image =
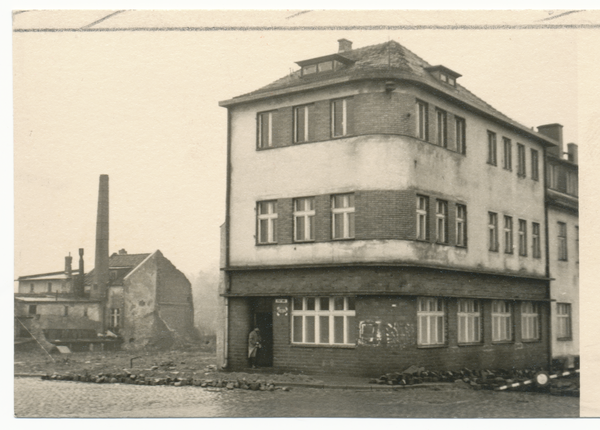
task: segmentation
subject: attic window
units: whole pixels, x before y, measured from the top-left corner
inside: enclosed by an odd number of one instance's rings
[[[302,75],[305,75],[330,71],[334,71],[334,63],[337,63],[337,65],[341,65],[341,63],[332,61],[327,61],[319,63],[309,65],[302,67]]]
[[[439,66],[428,67],[424,69],[429,72],[436,78],[442,82],[455,87],[456,85],[456,79],[461,76],[461,75],[449,69],[444,66],[438,65]]]
[[[316,58],[298,62],[296,63],[301,66],[301,72],[302,76],[326,72],[331,72],[339,69],[345,65],[350,65],[354,63],[354,61],[338,54],[335,54]]]

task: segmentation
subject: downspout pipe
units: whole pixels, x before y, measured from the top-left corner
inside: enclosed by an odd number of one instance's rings
[[[232,172],[231,155],[232,137],[231,139],[232,123],[232,117],[231,108],[227,107],[227,161],[226,184],[226,208],[225,231],[224,286],[226,292],[230,292],[230,282],[228,270],[230,263],[230,233],[231,189],[231,180]],[[224,352],[223,367],[227,369],[228,363],[228,357],[229,353],[228,346],[228,334],[229,302],[229,298],[225,297],[224,307],[225,305],[224,347]]]
[[[545,235],[545,272],[546,278],[550,278],[550,274],[549,233],[548,199],[548,187],[547,174],[546,170],[548,165],[547,162],[547,150],[544,146],[543,151],[543,169],[544,209],[545,229],[544,227]],[[552,302],[551,300],[548,304],[547,326],[548,328],[548,369],[551,369],[552,361],[552,341],[553,337],[552,328]],[[552,300],[551,280],[548,280],[548,298]]]

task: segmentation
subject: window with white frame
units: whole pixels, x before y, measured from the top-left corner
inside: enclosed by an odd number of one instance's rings
[[[264,201],[262,202],[258,202],[257,209],[258,239],[258,243],[263,244],[276,243],[277,239],[276,231],[277,229],[277,220],[278,216],[277,211],[277,201]]]
[[[532,148],[531,151],[531,178],[536,181],[539,181],[539,156],[538,151]]]
[[[498,342],[505,341],[512,341],[512,306],[509,301],[495,300],[492,303],[492,341]]]
[[[339,99],[331,101],[331,132],[333,137],[338,137],[347,135],[347,99]]]
[[[297,143],[307,142],[309,139],[309,106],[299,106],[294,108],[294,142]]]
[[[418,322],[418,341],[419,345],[443,345],[445,342],[445,309],[444,302],[441,298],[421,297],[418,300],[418,308],[417,312]]]
[[[466,205],[458,204],[456,206],[456,245],[458,246],[467,247],[467,212]]]
[[[517,158],[518,163],[517,170],[518,176],[525,177],[526,175],[526,157],[525,146],[522,144],[518,143],[517,145],[518,159]]]
[[[558,222],[558,259],[563,261],[567,261],[568,257],[567,246],[567,227],[566,223]]]
[[[464,118],[455,117],[456,141],[456,149],[458,153],[465,155],[466,153],[466,122]]]
[[[445,148],[447,147],[447,115],[445,111],[436,108],[437,126],[437,144]]]
[[[333,195],[331,199],[332,205],[332,235],[333,239],[345,239],[354,238],[355,230],[355,219],[354,194],[341,194],[339,195]]]
[[[565,303],[557,303],[557,339],[570,340],[572,336],[571,327],[571,304]]]
[[[121,323],[121,313],[119,308],[111,308],[110,313],[110,319],[111,327],[114,328],[120,327]]]
[[[417,196],[417,226],[416,236],[417,240],[427,240],[428,234],[428,197],[424,196]]]
[[[314,222],[315,216],[314,197],[302,198],[294,199],[294,240],[297,242],[310,241],[314,240]]]
[[[496,137],[496,133],[490,131],[489,130],[487,134],[488,136],[488,158],[487,163],[496,166],[497,164],[497,160]]]
[[[521,302],[521,335],[523,340],[537,340],[540,338],[539,327],[539,310],[538,303],[530,302]]]
[[[480,303],[478,300],[470,299],[458,299],[458,343],[476,343],[481,341],[481,314]]]
[[[496,252],[498,251],[498,218],[497,213],[492,212],[488,212],[488,240],[489,250]]]
[[[448,202],[441,200],[436,200],[436,234],[438,243],[448,243]]]
[[[527,222],[524,220],[519,219],[519,255],[522,256],[527,256]]]
[[[504,216],[504,237],[505,249],[505,253],[509,254],[513,254],[513,220],[511,216]]]
[[[304,297],[293,299],[292,314],[292,343],[303,344],[346,345],[354,345],[356,342],[355,297]]]
[[[273,112],[264,112],[258,114],[258,148],[264,148],[271,147],[273,144],[272,128],[273,116]]]
[[[428,121],[428,104],[419,100],[417,103],[417,132],[418,138],[427,141],[428,139],[428,130],[429,126]]]
[[[541,258],[541,249],[540,228],[540,224],[538,223],[533,222],[532,225],[532,256],[535,258]]]
[[[504,137],[503,140],[503,147],[504,151],[503,156],[504,154],[503,163],[503,168],[507,170],[512,170],[512,144],[510,139]]]

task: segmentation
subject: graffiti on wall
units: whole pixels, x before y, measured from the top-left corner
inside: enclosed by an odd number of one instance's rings
[[[383,345],[396,345],[400,343],[398,325],[397,323],[389,323],[378,320],[365,320],[359,322],[359,336],[358,343],[362,345],[370,345],[374,346]]]

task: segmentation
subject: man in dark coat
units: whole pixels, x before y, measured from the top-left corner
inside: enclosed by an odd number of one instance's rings
[[[255,328],[249,335],[248,344],[248,356],[250,364],[252,368],[256,368],[255,363],[257,353],[259,348],[261,348],[261,341],[262,341],[259,328]]]

